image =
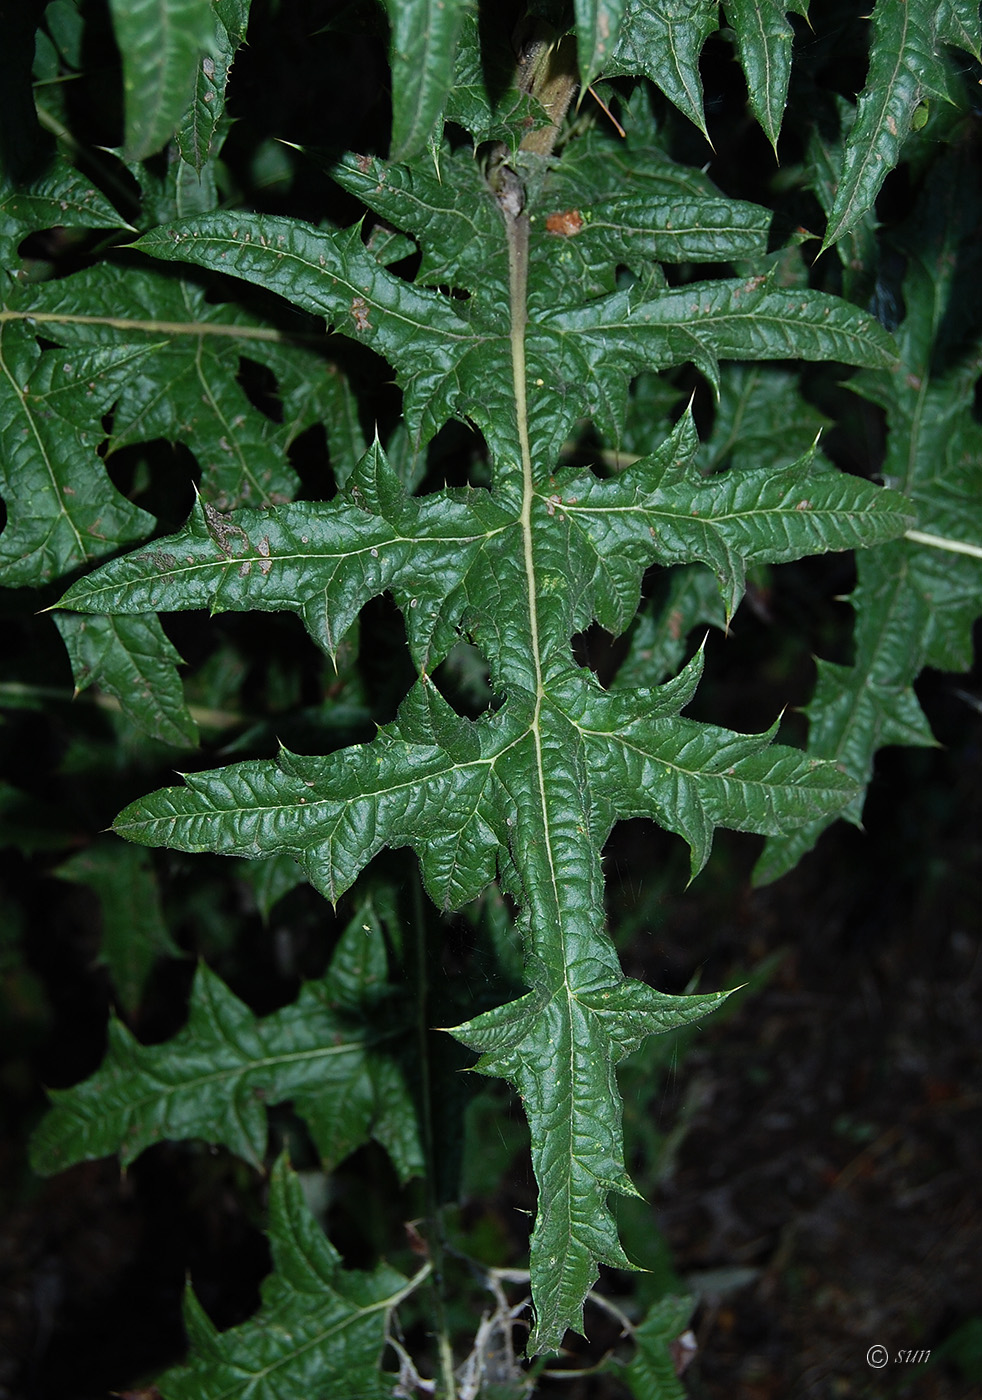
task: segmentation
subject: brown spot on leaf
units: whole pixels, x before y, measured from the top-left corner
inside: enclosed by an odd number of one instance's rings
[[[572,237],[582,229],[584,221],[581,214],[578,210],[570,210],[549,215],[546,220],[546,228],[549,233],[565,237]]]
[[[358,330],[364,332],[370,328],[369,313],[369,309],[368,304],[363,297],[356,297],[352,302],[350,310]]]

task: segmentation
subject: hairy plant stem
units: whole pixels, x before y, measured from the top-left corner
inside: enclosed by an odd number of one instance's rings
[[[534,485],[530,443],[528,434],[527,379],[525,348],[529,238],[529,220],[524,211],[524,190],[513,172],[507,171],[515,183],[508,182],[499,201],[506,224],[509,258],[510,308],[510,342],[517,431],[521,457],[522,481],[521,523],[525,569],[529,601],[529,622],[538,696],[541,701],[542,683],[536,589],[532,544],[531,511],[534,494]]]
[[[432,1104],[433,1098],[429,1045],[427,924],[420,873],[416,866],[412,881],[412,921],[415,958],[415,999],[416,1027],[419,1061],[427,1227],[426,1235],[432,1267],[432,1292],[434,1303],[434,1333],[438,1351],[441,1394],[444,1400],[456,1400],[457,1396],[453,1357],[444,1299],[444,1249],[443,1226],[436,1191],[436,1159]]]

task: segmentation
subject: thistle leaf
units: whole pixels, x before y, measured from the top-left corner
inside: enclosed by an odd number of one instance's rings
[[[892,341],[870,317],[818,291],[775,288],[763,277],[669,284],[653,259],[764,248],[766,216],[751,205],[724,204],[703,177],[650,157],[637,203],[618,202],[595,137],[566,177],[525,153],[485,175],[469,154],[440,148],[409,166],[349,157],[334,175],[384,220],[412,233],[421,253],[414,281],[381,267],[356,227],[339,233],[265,215],[213,213],[145,234],[142,251],[256,282],[382,355],[396,371],[415,457],[450,417],[475,422],[490,449],[491,485],[410,495],[376,442],[333,500],[221,512],[201,502],[184,530],[119,559],[72,585],[61,606],[113,615],[192,607],[297,611],[318,643],[332,655],[366,602],[388,592],[402,613],[417,678],[392,721],[370,742],[320,757],[289,753],[202,772],[128,806],[115,830],[140,843],[258,858],[294,857],[319,891],[335,902],[383,846],[412,846],[433,901],[451,910],[478,896],[498,874],[521,910],[527,994],[456,1029],[487,1071],[505,1075],[526,1099],[541,1193],[531,1261],[538,1349],[556,1349],[567,1327],[578,1327],[598,1261],[624,1263],[606,1197],[633,1189],[625,1172],[614,1067],[643,1037],[704,1015],[720,997],[668,997],[624,978],[605,924],[600,849],[617,819],[648,815],[688,841],[694,873],[706,862],[716,825],[772,834],[827,816],[855,798],[856,784],[840,767],[773,744],[773,732],[746,736],[679,717],[701,675],[701,655],[665,686],[605,690],[572,659],[571,638],[596,620],[616,635],[631,624],[650,565],[708,564],[730,613],[739,602],[747,565],[899,536],[910,523],[906,503],[892,493],[814,463],[811,449],[789,466],[771,461],[702,477],[690,412],[662,444],[612,479],[555,464],[564,440],[583,416],[615,442],[632,376],[692,361],[716,384],[719,360],[803,357],[881,367],[891,364]],[[453,710],[431,677],[463,636],[485,657],[499,705],[472,721]],[[663,206],[684,188],[690,224],[674,230]],[[579,264],[572,250],[581,234],[588,250]],[[698,220],[709,224],[708,243],[696,242]]]
[[[159,1139],[199,1139],[226,1147],[257,1167],[262,1165],[267,1139],[266,1106],[289,1099],[307,1123],[327,1169],[374,1136],[386,1148],[403,1180],[421,1172],[423,1163],[415,1112],[396,1052],[406,1033],[406,1015],[387,980],[386,951],[381,927],[370,905],[362,905],[344,932],[325,978],[306,984],[296,1002],[264,1018],[257,1018],[205,964],[198,967],[186,1027],[167,1043],[142,1046],[118,1019],[110,1023],[109,1048],[102,1066],[91,1078],[68,1090],[52,1090],[53,1106],[33,1137],[32,1158],[37,1171],[47,1175],[77,1162],[118,1153],[124,1166]],[[64,878],[92,880],[78,858],[60,871]]]
[[[862,787],[843,814],[858,825],[877,750],[887,744],[928,745],[934,741],[912,685],[925,664],[946,670],[967,670],[972,664],[972,629],[982,598],[982,516],[978,506],[982,435],[971,411],[982,359],[982,347],[963,343],[963,317],[975,301],[979,262],[974,231],[980,208],[959,153],[954,153],[934,171],[919,207],[901,237],[908,261],[903,293],[907,314],[898,334],[900,352],[894,367],[858,376],[853,388],[885,410],[889,436],[883,475],[909,498],[917,527],[882,549],[857,555],[858,583],[851,600],[856,613],[855,660],[850,667],[819,661],[816,691],[809,707],[809,751],[840,762]],[[778,878],[812,848],[829,821],[823,818],[769,840],[754,875],[759,884]]]
[[[216,0],[214,7],[214,30],[205,53],[198,60],[190,100],[176,128],[175,137],[182,158],[200,174],[212,154],[214,143],[225,113],[225,95],[233,63],[239,46],[244,42],[251,0]]]
[[[517,149],[531,119],[540,111],[537,102],[516,87],[516,56],[508,36],[497,31],[482,33],[479,24],[477,0],[460,0],[462,15],[452,81],[446,94],[445,119],[456,123],[471,134],[476,144],[491,141],[503,141],[512,149]]]
[[[934,0],[876,0],[872,16],[873,35],[869,72],[858,102],[857,112],[844,149],[842,168],[822,245],[822,252],[856,227],[871,208],[888,173],[897,165],[903,144],[910,131],[915,110],[925,94],[939,80],[934,76],[937,66],[935,29],[937,10]]]
[[[58,612],[53,618],[69,653],[77,695],[95,684],[118,700],[123,710],[136,726],[162,742],[184,747],[197,745],[197,726],[187,708],[177,668],[182,659],[164,633],[156,613],[134,616],[83,616]]]
[[[606,1198],[610,1191],[637,1195],[624,1169],[619,1100],[613,1066],[652,1032],[678,1027],[713,1010],[723,996],[673,998],[633,981],[618,979],[533,994],[454,1028],[453,1033],[469,1047],[482,1053],[477,1069],[512,1081],[521,1095],[533,1129],[533,1166],[548,1207],[538,1215],[532,1242],[532,1279],[536,1324],[529,1346],[533,1351],[558,1351],[567,1327],[583,1332],[579,1303],[597,1279],[595,1260],[616,1267],[632,1267],[621,1246]]]
[[[211,0],[110,0],[114,29],[122,57],[126,123],[125,149],[130,160],[141,160],[159,150],[174,131],[190,98],[200,55],[214,44],[215,22]]]
[[[0,249],[5,267],[12,269],[17,264],[17,248],[28,232],[56,226],[93,229],[126,227],[125,222],[97,187],[62,159],[54,159],[39,176],[24,185],[15,185],[0,171]],[[16,290],[8,287],[7,291],[16,297]]]
[[[154,518],[125,499],[111,484],[97,450],[106,436],[101,420],[147,353],[150,345],[43,351],[26,325],[15,320],[0,325],[0,492],[7,504],[7,521],[0,539],[0,578],[6,587],[35,586],[150,533]]]
[[[262,1306],[252,1320],[219,1333],[190,1289],[185,1298],[185,1322],[192,1351],[186,1365],[168,1370],[157,1383],[165,1400],[279,1400],[286,1395],[329,1395],[340,1400],[388,1400],[395,1378],[380,1371],[389,1317],[394,1307],[418,1285],[384,1263],[370,1273],[343,1269],[340,1257],[308,1211],[299,1181],[282,1158],[273,1169],[270,1186],[269,1234],[274,1270],[262,1284]]]
[[[398,161],[410,159],[424,149],[442,112],[453,73],[455,52],[463,11],[463,0],[385,0],[391,31],[390,49],[393,120],[391,160]]]
[[[659,87],[666,97],[706,135],[702,88],[698,65],[704,42],[719,27],[718,6],[714,0],[627,0],[619,41],[606,71],[609,76],[643,74]]]

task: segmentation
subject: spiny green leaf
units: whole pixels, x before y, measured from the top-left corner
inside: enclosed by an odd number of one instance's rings
[[[395,1378],[380,1371],[389,1316],[396,1305],[418,1285],[383,1263],[370,1273],[342,1269],[340,1257],[309,1212],[298,1179],[281,1158],[271,1176],[269,1208],[269,1234],[274,1269],[262,1285],[262,1308],[250,1321],[218,1333],[190,1289],[186,1297],[185,1320],[192,1352],[186,1365],[167,1371],[157,1383],[165,1400],[283,1400],[287,1396],[330,1396],[339,1400],[388,1400]]]
[[[654,607],[645,604],[630,626],[628,648],[610,684],[611,689],[650,687],[661,683],[676,672],[685,654],[689,635],[700,623],[722,629],[726,628],[726,614],[716,579],[709,568],[699,565],[677,566],[668,571],[667,586],[656,598]]]
[[[628,0],[575,0],[575,10],[579,68],[582,85],[586,87],[601,73],[605,71],[608,61],[615,52]]]
[[[964,345],[964,318],[978,314],[978,251],[975,230],[979,212],[978,194],[967,182],[963,156],[955,151],[935,172],[902,239],[908,262],[903,292],[907,315],[898,333],[899,357],[890,369],[859,375],[853,388],[885,409],[888,435],[884,476],[910,499],[917,529],[882,549],[858,554],[858,585],[851,599],[856,613],[855,660],[850,667],[819,661],[817,690],[809,707],[809,751],[839,761],[863,786],[843,815],[858,824],[876,752],[886,744],[930,744],[934,741],[912,686],[925,664],[948,670],[968,669],[972,663],[972,629],[982,598],[982,514],[978,509],[982,434],[970,411],[982,361],[982,349]],[[759,884],[778,878],[812,848],[828,821],[819,820],[769,840],[754,875]]]
[[[587,534],[611,581],[611,592],[598,610],[598,620],[610,630],[620,631],[637,607],[636,566],[631,549],[654,550],[659,563],[671,564],[699,560],[714,569],[730,614],[743,594],[745,568],[751,563],[778,562],[825,550],[855,547],[872,538],[888,539],[900,534],[911,518],[903,498],[837,472],[809,471],[813,452],[781,470],[738,468],[703,479],[690,465],[698,447],[690,415],[685,416],[665,448],[621,472],[614,482],[602,483],[587,474],[557,473],[553,501],[559,511]],[[630,591],[619,583],[618,574],[631,578]],[[647,528],[652,543],[645,544],[639,529]],[[627,533],[622,526],[625,514],[633,522]]]
[[[36,288],[23,315],[32,315],[47,336],[69,347],[104,345],[137,356],[153,351],[121,384],[109,442],[112,451],[157,437],[191,446],[201,462],[203,495],[219,509],[245,502],[290,500],[298,480],[285,454],[291,438],[319,416],[338,371],[318,354],[315,337],[306,345],[302,337],[314,327],[299,327],[299,343],[289,344],[289,332],[280,332],[239,307],[209,302],[204,288],[161,276],[154,269],[101,264]],[[283,423],[275,423],[250,403],[237,379],[240,353],[270,365],[280,378],[288,408]]]
[[[334,901],[384,844],[415,846],[431,893],[437,903],[454,908],[479,894],[493,876],[496,846],[512,844],[508,810],[534,778],[543,736],[530,728],[536,712],[517,700],[475,724],[455,716],[431,684],[413,689],[394,723],[383,728],[374,742],[319,759],[282,752],[277,761],[255,760],[186,777],[186,787],[167,789],[132,803],[118,818],[114,829],[140,843],[251,856],[287,851],[304,863],[313,882]],[[855,793],[855,785],[831,764],[818,765],[796,751],[769,746],[770,735],[744,736],[688,721],[656,722],[678,711],[677,682],[656,690],[595,693],[578,671],[567,676],[537,722],[548,730],[550,744],[569,743],[598,765],[595,781],[611,798],[592,813],[606,835],[615,817],[652,815],[692,845],[694,871],[705,862],[715,823],[763,833],[809,820],[809,806],[837,810]],[[644,774],[644,798],[631,797],[617,787]],[[689,699],[700,671],[684,672]],[[644,704],[645,721],[630,721],[631,708]]]
[[[177,670],[181,658],[164,633],[155,612],[139,616],[100,617],[58,613],[53,617],[69,653],[77,695],[93,684],[115,697],[133,723],[159,741],[184,747],[197,744],[197,727],[188,710]]]
[[[938,37],[943,41],[964,49],[978,59],[982,57],[982,25],[978,5],[972,0],[942,0],[938,10]]]
[[[393,88],[392,97],[393,119],[391,160],[396,161],[410,159],[424,149],[442,112],[453,71],[455,51],[463,13],[463,0],[385,0],[391,30],[390,55]]]
[[[424,288],[415,288],[378,265],[362,244],[357,229],[333,236],[296,221],[262,216],[217,214],[174,229],[154,230],[137,245],[158,257],[193,261],[252,280],[286,297],[304,310],[325,317],[334,328],[373,347],[403,372],[406,396],[405,411],[418,451],[452,412],[459,360],[480,342],[445,297]]]
[[[771,290],[765,278],[695,283],[647,297],[642,286],[570,307],[556,307],[550,266],[554,261],[561,279],[565,250],[544,231],[530,278],[530,322],[525,355],[530,381],[529,414],[540,462],[551,462],[577,416],[591,415],[605,434],[616,440],[630,376],[646,368],[663,368],[690,360],[716,383],[719,358],[804,358],[874,365],[887,364],[892,354],[890,339],[870,317],[821,292]],[[469,417],[479,424],[499,462],[513,449],[513,388],[508,362],[507,328],[495,258],[489,258],[486,293],[464,304],[423,287],[408,284],[374,263],[355,231],[333,236],[289,220],[224,213],[146,235],[139,245],[159,257],[182,259],[239,275],[281,293],[306,310],[324,315],[335,328],[374,347],[399,371],[405,394],[404,411],[417,452],[448,416]]]
[[[496,618],[495,604],[516,546],[519,522],[484,492],[472,490],[414,500],[403,493],[377,446],[367,456],[344,494],[328,505],[298,504],[274,510],[219,513],[199,502],[186,530],[127,556],[77,582],[62,600],[62,606],[130,613],[193,607],[300,611],[316,640],[332,654],[364,603],[388,588],[405,613],[410,648],[423,671],[434,669],[456,639],[453,618],[470,607],[472,630]],[[637,606],[640,575],[653,562],[673,564],[699,560],[714,568],[731,612],[739,601],[748,564],[792,559],[815,550],[851,547],[862,540],[894,538],[910,521],[902,499],[843,473],[808,470],[811,454],[781,471],[742,469],[703,479],[691,466],[699,444],[689,414],[661,448],[609,482],[567,468],[537,485],[535,512],[551,524],[543,540],[543,561],[551,577],[565,559],[586,588],[570,630],[597,620],[614,633],[624,629]],[[492,652],[492,666],[506,667],[513,645],[501,639]],[[408,561],[415,561],[409,588],[401,579]],[[338,600],[325,610],[327,594]]]
[[[766,210],[740,201],[708,197],[666,202],[663,187],[649,194],[637,180],[632,191],[569,210],[558,207],[543,220],[546,236],[567,239],[571,279],[584,286],[583,271],[617,262],[640,272],[649,262],[729,261],[764,254],[772,215]]]
[[[698,70],[699,57],[706,39],[719,28],[717,0],[626,0],[619,41],[606,71],[609,76],[625,74],[646,76],[706,135],[701,79]]]
[[[630,625],[649,565],[708,561],[734,608],[747,563],[898,535],[909,522],[895,496],[809,462],[700,476],[691,414],[663,445],[611,480],[554,466],[562,443],[582,416],[615,442],[632,375],[691,360],[715,381],[718,359],[810,357],[881,366],[891,363],[891,342],[871,318],[809,289],[776,291],[763,277],[670,285],[655,263],[656,181],[706,210],[715,196],[702,177],[651,158],[643,211],[617,208],[617,239],[597,239],[589,260],[600,289],[576,288],[569,251],[575,220],[557,235],[546,225],[557,186],[549,162],[520,153],[486,181],[467,155],[439,150],[411,170],[358,158],[340,164],[336,176],[384,218],[409,228],[421,245],[421,267],[413,283],[381,267],[356,228],[338,233],[264,216],[213,214],[146,235],[143,250],[241,276],[279,293],[381,353],[397,370],[414,453],[452,416],[476,422],[490,448],[491,489],[437,490],[413,500],[375,445],[333,501],[223,514],[201,505],[185,530],[79,581],[63,604],[116,613],[191,606],[296,610],[331,651],[368,600],[388,591],[402,612],[419,680],[373,742],[321,757],[290,754],[201,773],[129,806],[116,828],[135,841],[247,856],[294,856],[320,891],[335,901],[383,846],[413,846],[434,902],[452,909],[477,896],[497,873],[522,910],[527,996],[469,1023],[460,1034],[521,1089],[528,1108],[542,1196],[531,1249],[537,1348],[555,1347],[580,1314],[598,1260],[623,1261],[606,1200],[610,1190],[627,1191],[613,1066],[646,1035],[703,1014],[712,1000],[666,998],[624,978],[605,927],[600,849],[618,818],[650,815],[690,843],[694,871],[705,862],[717,824],[768,834],[840,809],[857,787],[838,767],[771,744],[772,734],[744,736],[678,718],[699,680],[701,656],[662,688],[605,690],[571,658],[571,637],[597,620],[614,633]],[[473,722],[454,712],[430,677],[463,635],[485,657],[500,706]],[[575,171],[580,217],[613,193],[595,141]],[[764,223],[747,205],[728,214],[759,248]],[[605,291],[625,249],[638,270],[631,285]],[[732,228],[714,248],[739,246]]]
[[[203,51],[209,50],[214,42],[215,22],[211,0],[109,0],[115,32],[122,58],[126,122],[125,147],[129,159],[141,160],[159,150],[176,128],[192,91],[197,64]]]
[[[55,158],[42,173],[25,185],[16,186],[0,171],[0,249],[5,270],[10,273],[17,263],[17,248],[28,233],[52,227],[111,228],[127,227],[125,222],[97,187],[61,158]],[[17,289],[8,284],[5,288],[4,303]]]
[[[614,437],[613,422],[608,421],[609,408],[599,396],[604,389],[612,399],[617,380],[624,381],[626,368],[663,368],[691,360],[715,386],[719,383],[719,359],[779,359],[792,357],[884,366],[892,360],[891,338],[870,317],[823,293],[806,290],[771,290],[767,277],[686,284],[648,299],[629,290],[576,308],[543,313],[540,327],[530,328],[530,360],[543,341],[543,368],[556,366],[564,381],[580,373],[597,396],[589,406],[605,431]]]
[[[212,153],[212,148],[225,111],[225,96],[231,70],[238,47],[244,40],[247,27],[250,0],[216,0],[214,7],[214,31],[206,52],[199,58],[190,100],[175,132],[176,142],[184,161],[200,172]]]
[[[933,83],[932,72],[936,68],[935,33],[937,10],[935,0],[876,0],[873,12],[870,69],[858,102],[857,114],[845,147],[842,169],[822,245],[823,251],[856,226],[872,206],[887,174],[896,166],[917,105]]]
[[[724,197],[703,172],[674,162],[652,142],[642,140],[631,132],[615,145],[595,128],[571,146],[549,175],[534,216],[533,243],[541,239],[551,246],[549,276],[552,283],[562,274],[564,301],[577,301],[617,289],[617,267],[626,265],[637,277],[651,276],[652,259],[668,262],[753,258],[766,252],[771,212],[758,206]]]
[[[786,104],[791,68],[793,31],[785,16],[786,11],[799,8],[786,0],[724,0],[725,14],[736,35],[738,56],[745,75],[751,109],[776,153],[777,141]]]
[[[435,151],[433,164],[385,164],[374,157],[349,155],[329,169],[334,179],[384,219],[411,233],[420,245],[422,256],[415,280],[427,287],[452,286],[480,294],[482,304],[497,303],[500,314],[507,314],[508,286],[507,258],[500,246],[501,219],[494,202],[487,197],[487,186],[479,165],[469,148],[453,154],[444,147]],[[489,247],[494,248],[497,256],[488,257]]]
[[[634,1329],[633,1337],[637,1348],[636,1355],[627,1369],[626,1378],[636,1400],[686,1400],[687,1390],[679,1379],[675,1361],[671,1348],[685,1330],[695,1306],[694,1298],[669,1295],[652,1305],[643,1321]]]
[[[163,916],[154,868],[146,853],[108,838],[97,840],[90,848],[75,855],[58,867],[54,873],[60,878],[90,887],[98,898],[101,908],[100,960],[107,965],[122,1006],[131,1015],[139,1008],[146,982],[157,960],[162,956],[181,957],[181,951],[169,935]]]
[[[259,1020],[203,963],[196,974],[186,1027],[167,1043],[141,1046],[120,1021],[111,1021],[107,1057],[94,1076],[69,1090],[52,1091],[53,1106],[35,1134],[32,1151],[36,1170],[48,1174],[82,1160],[118,1153],[125,1166],[156,1140],[199,1138],[225,1147],[260,1167],[267,1141],[266,1106],[288,1099],[306,1120],[327,1168],[373,1137],[386,1146],[402,1179],[420,1173],[423,1163],[414,1109],[395,1051],[405,1033],[406,1017],[387,981],[386,951],[381,926],[367,903],[345,929],[325,978],[305,984],[297,1001]],[[78,857],[59,872],[66,878],[95,879]]]
[[[112,573],[82,580],[65,602],[97,611],[129,612],[190,607],[300,611],[316,641],[333,655],[364,602],[389,588],[406,614],[412,651],[421,666],[434,668],[457,638],[446,600],[462,608],[476,583],[468,580],[487,569],[486,555],[502,531],[514,532],[514,520],[493,504],[485,491],[466,491],[419,501],[405,495],[377,445],[369,452],[343,494],[329,504],[296,504],[274,510],[222,513],[200,501],[183,533],[157,541],[145,552],[127,555]]]
[[[693,876],[708,860],[715,825],[768,834],[806,822],[815,806],[828,811],[838,810],[856,787],[841,769],[826,763],[817,764],[795,750],[772,744],[773,733],[742,735],[677,717],[677,711],[690,699],[701,671],[701,653],[678,677],[661,688],[635,691],[624,689],[592,695],[585,687],[567,702],[565,713],[583,737],[595,793],[605,795],[610,807],[598,809],[622,818],[653,815],[663,828],[680,833],[690,846]]]
[[[491,141],[504,141],[513,149],[517,148],[530,120],[540,111],[538,104],[526,93],[520,92],[516,85],[516,59],[509,37],[499,31],[480,33],[477,0],[458,0],[462,12],[460,36],[455,57],[452,81],[446,94],[445,118],[459,125],[471,134],[476,144]]]
[[[605,1202],[609,1191],[637,1194],[624,1170],[619,1099],[613,1066],[653,1031],[671,1029],[703,1016],[721,1002],[722,996],[674,997],[656,992],[638,982],[620,979],[556,990],[551,996],[539,991],[454,1028],[453,1034],[481,1055],[477,1070],[509,1079],[518,1088],[531,1121],[543,1129],[533,1133],[533,1161],[544,1204],[536,1223],[532,1247],[532,1279],[536,1326],[528,1346],[535,1351],[558,1351],[568,1325],[582,1332],[582,1316],[570,1313],[570,1299],[582,1299],[598,1277],[594,1260],[616,1267],[632,1267],[620,1246],[613,1217]],[[591,970],[600,974],[599,960]]]
[[[0,539],[0,577],[7,587],[36,586],[151,532],[154,518],[127,501],[110,482],[96,450],[106,437],[101,419],[151,348],[148,342],[141,346],[41,351],[24,322],[0,322],[0,491],[7,505],[7,522]]]

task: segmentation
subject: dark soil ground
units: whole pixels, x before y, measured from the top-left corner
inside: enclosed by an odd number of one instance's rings
[[[692,1108],[677,1162],[656,1203],[679,1270],[705,1292],[695,1325],[702,1355],[689,1376],[693,1396],[765,1400],[902,1395],[958,1400],[982,1394],[977,1332],[973,1382],[952,1363],[921,1370],[897,1360],[902,1352],[938,1351],[982,1310],[982,1204],[978,1168],[982,1149],[982,967],[978,939],[978,903],[961,905],[950,870],[931,892],[899,888],[884,879],[875,903],[872,888],[832,882],[815,866],[796,885],[747,899],[736,934],[763,950],[787,949],[774,979],[724,1026],[710,1031],[685,1064],[674,1094]],[[866,1360],[871,1347],[883,1346],[892,1359],[878,1372]],[[744,1287],[724,1287],[740,1268],[755,1271]],[[852,841],[832,838],[826,859]],[[712,1270],[724,1285],[714,1293]]]

